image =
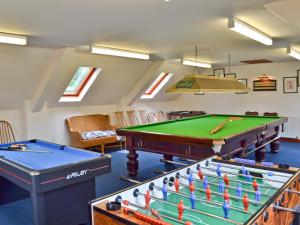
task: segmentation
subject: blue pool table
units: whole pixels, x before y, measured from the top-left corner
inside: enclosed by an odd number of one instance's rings
[[[4,204],[27,197],[31,198],[34,225],[75,225],[89,223],[88,202],[95,198],[95,177],[107,173],[111,172],[111,157],[98,153],[38,140],[25,141],[0,145],[0,149],[4,149],[12,144],[25,144],[28,152],[21,152],[0,150],[0,204]],[[40,152],[29,152],[31,151],[42,151]]]

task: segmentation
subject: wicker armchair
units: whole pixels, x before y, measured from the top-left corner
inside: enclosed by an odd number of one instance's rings
[[[15,137],[11,126],[9,122],[1,120],[0,123],[0,144],[9,143],[15,142]]]
[[[70,134],[71,146],[85,149],[97,146],[101,146],[101,152],[104,153],[104,145],[109,143],[113,143],[117,142],[117,136],[111,136],[95,138],[86,140],[82,138],[82,133],[84,132],[100,130],[113,130],[116,128],[110,125],[110,119],[109,115],[96,114],[94,115],[87,115],[71,117],[65,120]]]

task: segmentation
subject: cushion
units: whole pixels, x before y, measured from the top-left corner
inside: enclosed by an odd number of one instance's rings
[[[115,136],[116,134],[117,133],[113,130],[96,130],[98,131],[93,131],[83,132],[81,133],[82,137],[84,140],[88,140],[98,138],[111,136]]]

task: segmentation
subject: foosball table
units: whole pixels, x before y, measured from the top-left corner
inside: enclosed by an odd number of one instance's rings
[[[92,225],[129,224],[150,225],[166,225],[173,224],[198,225],[202,224],[207,225],[252,224],[259,225],[263,224],[282,225],[299,224],[300,198],[300,170],[296,168],[290,168],[285,165],[278,166],[271,163],[258,164],[254,161],[245,159],[223,160],[214,156],[163,175],[153,180],[138,184],[126,190],[95,200],[90,203],[92,216]]]

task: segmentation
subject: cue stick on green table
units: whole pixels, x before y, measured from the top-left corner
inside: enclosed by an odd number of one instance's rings
[[[4,151],[15,152],[28,152],[43,153],[52,153],[51,151],[37,150],[30,150],[24,149],[26,150],[18,149],[2,148],[0,148],[0,151]]]
[[[209,134],[211,134],[211,135],[216,133],[220,130],[227,124],[235,120],[239,120],[243,118],[240,117],[230,117],[224,121],[210,131]]]

